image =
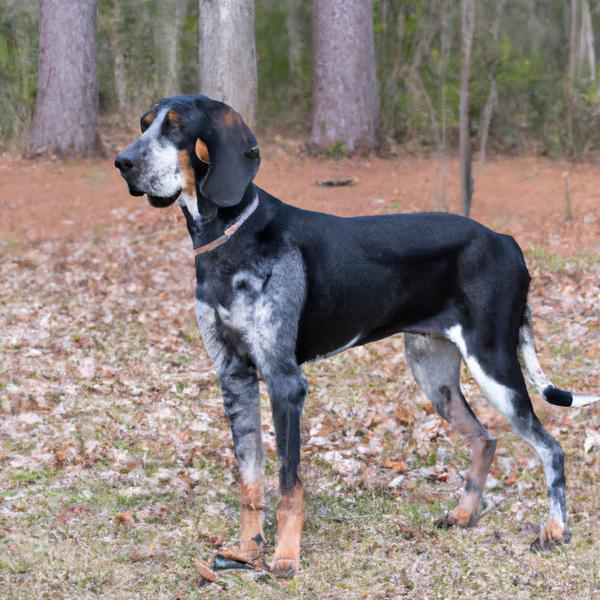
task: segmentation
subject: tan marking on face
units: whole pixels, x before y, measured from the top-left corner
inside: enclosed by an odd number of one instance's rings
[[[210,165],[210,158],[207,146],[200,138],[197,138],[195,146],[195,152],[198,158],[203,162]]]
[[[186,151],[179,151],[177,154],[180,167],[183,174],[184,182],[181,191],[189,197],[195,197],[195,173],[188,155]]]
[[[264,540],[263,524],[264,518],[264,482],[260,480],[252,484],[246,484],[242,483],[240,486],[241,500],[241,513],[240,550],[243,556],[251,560],[256,559],[260,553],[262,540]]]
[[[277,512],[278,532],[278,540],[272,563],[272,570],[277,574],[285,574],[291,569],[300,570],[300,543],[301,533],[304,521],[304,497],[302,485],[298,483],[293,490],[285,493],[281,496]]]
[[[152,112],[144,116],[142,120],[145,126],[148,127],[152,124],[153,121],[156,116],[156,112]]]
[[[229,109],[225,114],[222,119],[221,123],[223,127],[230,128],[235,125],[240,126],[242,123],[241,115],[232,109]]]
[[[172,110],[171,110],[167,113],[166,117],[169,122],[173,122],[178,121],[179,117],[178,113]]]

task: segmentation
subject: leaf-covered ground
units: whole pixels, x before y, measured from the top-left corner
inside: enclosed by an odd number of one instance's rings
[[[473,408],[498,437],[498,448],[486,494],[488,509],[477,528],[465,531],[435,529],[434,520],[456,502],[469,461],[466,447],[435,414],[414,383],[405,363],[401,335],[354,350],[304,369],[311,388],[303,424],[303,476],[307,493],[307,520],[303,542],[303,571],[292,581],[278,581],[263,573],[224,573],[217,584],[200,588],[192,558],[208,559],[218,547],[236,540],[238,508],[235,465],[216,380],[193,320],[193,268],[189,242],[182,227],[166,221],[138,227],[135,214],[115,212],[115,226],[98,234],[90,223],[89,232],[76,241],[57,240],[0,249],[0,597],[5,598],[403,598],[591,598],[600,587],[600,406],[569,411],[534,400],[539,415],[565,448],[573,541],[548,555],[533,555],[528,549],[546,509],[543,475],[533,451],[513,434],[464,373],[465,390]],[[600,262],[598,243],[581,247],[561,227],[550,243],[532,246],[531,238],[521,237],[534,278],[532,297],[539,353],[544,367],[558,385],[590,391],[600,389]],[[264,396],[264,438],[267,451],[267,554],[273,551],[277,467],[268,402]],[[595,216],[586,226],[587,239],[597,240],[598,220]]]

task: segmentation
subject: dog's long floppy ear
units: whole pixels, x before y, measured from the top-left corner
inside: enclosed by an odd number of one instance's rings
[[[208,170],[200,185],[200,193],[218,206],[223,207],[232,206],[240,202],[249,184],[257,173],[260,163],[260,155],[255,136],[236,111],[230,109],[215,116],[211,116],[213,126],[207,140],[199,138],[196,142],[195,151],[199,159],[209,165]]]

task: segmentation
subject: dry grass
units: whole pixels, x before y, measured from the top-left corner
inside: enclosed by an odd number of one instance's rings
[[[543,474],[531,450],[511,433],[465,376],[466,391],[476,411],[499,437],[499,448],[486,495],[490,508],[475,530],[439,531],[433,521],[456,500],[469,459],[464,446],[429,409],[404,364],[401,337],[395,337],[306,368],[311,389],[304,418],[303,476],[306,484],[308,516],[303,545],[303,572],[292,581],[278,581],[263,573],[225,573],[217,584],[200,589],[192,558],[208,558],[219,544],[235,540],[238,509],[233,455],[216,382],[192,319],[193,275],[187,240],[182,231],[160,234],[133,230],[126,220],[108,236],[76,243],[52,242],[18,253],[5,249],[0,261],[0,304],[3,320],[0,338],[0,595],[4,598],[380,598],[591,598],[600,586],[600,491],[597,484],[600,449],[584,450],[584,440],[600,428],[600,407],[570,411],[535,402],[543,420],[566,448],[573,543],[546,555],[534,555],[527,549],[545,512]],[[542,361],[557,383],[600,389],[599,314],[600,261],[591,252],[565,258],[540,247],[528,249],[536,280],[532,295]],[[267,521],[268,551],[273,549],[276,466],[272,427],[265,398],[268,499]],[[386,459],[405,462],[409,470],[401,477],[384,466]]]

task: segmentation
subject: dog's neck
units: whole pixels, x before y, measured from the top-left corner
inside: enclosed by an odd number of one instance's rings
[[[240,217],[253,201],[257,192],[255,186],[251,183],[246,190],[242,199],[238,204],[231,207],[218,207],[202,195],[196,185],[196,192],[199,216],[195,219],[185,205],[181,207],[186,220],[187,227],[193,244],[194,250],[207,245],[225,234],[225,230]]]

